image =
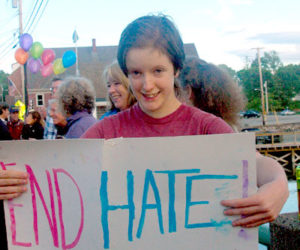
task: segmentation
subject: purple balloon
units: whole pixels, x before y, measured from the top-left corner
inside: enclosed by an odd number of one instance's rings
[[[27,65],[29,69],[33,74],[37,73],[40,69],[41,65],[41,61],[38,59],[30,58],[27,63]]]
[[[31,47],[33,42],[33,39],[30,34],[26,33],[25,33],[21,35],[19,42],[20,46],[24,51],[28,51]]]

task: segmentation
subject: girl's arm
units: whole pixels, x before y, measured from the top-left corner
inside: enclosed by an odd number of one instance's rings
[[[228,207],[224,212],[225,215],[240,215],[243,217],[232,222],[232,226],[255,227],[268,222],[275,220],[281,210],[289,195],[287,178],[283,169],[278,162],[271,158],[263,156],[257,152],[256,155],[257,179],[257,184],[259,188],[257,193],[246,198],[227,200],[223,200],[221,204]]]

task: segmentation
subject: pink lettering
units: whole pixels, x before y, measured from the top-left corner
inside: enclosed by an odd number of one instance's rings
[[[75,247],[78,243],[80,239],[83,230],[84,220],[84,209],[82,195],[78,185],[75,180],[68,172],[63,169],[53,169],[54,176],[54,180],[57,196],[58,202],[59,216],[61,229],[61,233],[62,249],[70,249]],[[65,231],[63,217],[61,194],[58,182],[57,173],[62,173],[66,175],[72,180],[76,187],[78,191],[80,199],[81,211],[81,217],[80,226],[76,237],[74,241],[66,246]]]
[[[12,244],[14,245],[26,247],[31,247],[32,244],[30,243],[17,242],[16,237],[16,224],[14,211],[14,207],[23,207],[23,205],[21,204],[16,204],[11,201],[13,200],[8,200],[8,205],[10,216],[11,226],[10,226],[12,237]]]
[[[33,213],[33,227],[35,236],[35,240],[37,245],[39,244],[38,227],[37,207],[35,189],[37,190],[39,196],[45,211],[53,238],[53,243],[55,247],[59,247],[58,239],[58,235],[56,218],[54,201],[52,184],[49,171],[46,170],[47,177],[49,189],[50,199],[51,213],[52,211],[51,218],[48,210],[42,193],[40,187],[32,170],[30,166],[26,164],[26,169],[29,175],[30,186],[31,190],[32,199]],[[52,221],[51,219],[52,216]]]
[[[10,163],[4,164],[4,162],[0,162],[1,167],[3,170],[7,170],[6,167],[7,166],[14,166],[17,164],[15,163]]]
[[[17,242],[16,237],[16,222],[15,218],[14,207],[23,207],[23,205],[14,203],[13,202],[12,200],[8,200],[8,203],[7,201],[10,217],[10,226],[12,238],[12,244],[14,245],[26,247],[31,247],[31,243]],[[14,166],[17,164],[15,163],[8,163],[0,162],[0,165],[3,170],[7,170],[6,166]]]

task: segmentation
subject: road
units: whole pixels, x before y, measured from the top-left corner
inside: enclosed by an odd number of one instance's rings
[[[289,123],[300,123],[300,115],[293,115],[285,116],[277,115],[277,120],[276,117],[273,115],[267,115],[266,118],[266,125],[286,124]],[[262,117],[258,118],[253,118],[245,119],[247,118],[242,118],[240,123],[242,128],[253,127],[261,126],[262,124]]]

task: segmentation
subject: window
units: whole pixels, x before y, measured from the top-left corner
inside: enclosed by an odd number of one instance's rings
[[[39,106],[44,106],[44,95],[42,94],[36,94],[36,105]]]

